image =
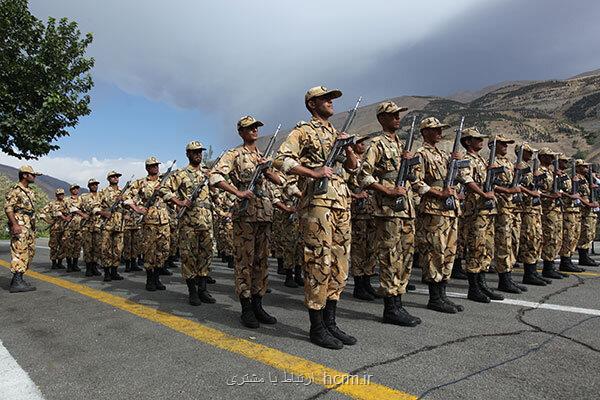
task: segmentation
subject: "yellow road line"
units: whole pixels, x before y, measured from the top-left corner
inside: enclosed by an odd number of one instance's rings
[[[142,318],[155,322],[200,341],[230,352],[234,353],[297,376],[302,376],[317,384],[344,394],[356,399],[416,399],[416,396],[381,385],[359,376],[352,376],[345,372],[335,370],[322,365],[282,351],[233,336],[216,329],[205,326],[196,322],[131,301],[124,298],[69,281],[29,270],[27,276],[64,288],[110,305]],[[0,260],[0,265],[10,267],[9,263],[4,260]]]
[[[572,275],[590,276],[595,277],[600,277],[600,273],[592,272],[587,272],[589,271],[583,272],[566,272],[560,271],[560,273]],[[523,272],[523,269],[519,268],[516,268],[512,270],[514,271]]]

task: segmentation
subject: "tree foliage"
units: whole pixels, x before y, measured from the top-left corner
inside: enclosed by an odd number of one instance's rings
[[[60,147],[52,143],[61,137],[69,135],[67,129],[75,126],[81,117],[91,113],[89,106],[90,100],[88,93],[93,86],[92,78],[89,72],[94,64],[93,58],[85,57],[85,51],[93,39],[91,34],[82,35],[76,22],[69,21],[65,18],[58,20],[50,17],[46,25],[29,12],[27,0],[0,0],[0,149],[10,155],[26,159],[34,159]]]

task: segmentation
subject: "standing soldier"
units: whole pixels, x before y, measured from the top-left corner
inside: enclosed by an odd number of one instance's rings
[[[24,165],[19,168],[18,176],[19,182],[15,184],[7,194],[5,199],[4,210],[7,216],[11,239],[10,247],[11,249],[11,271],[13,274],[9,289],[10,293],[26,292],[36,290],[36,288],[25,281],[23,278],[24,273],[28,270],[35,254],[35,192],[28,186],[34,183],[35,177],[42,174],[33,171],[32,167],[28,165]]]
[[[336,160],[336,168],[325,166],[325,162],[337,139],[347,139],[347,134],[336,130],[328,119],[334,114],[333,100],[343,94],[338,90],[329,90],[323,86],[310,88],[305,95],[305,105],[312,116],[311,121],[298,123],[281,146],[276,158],[277,165],[286,174],[299,175],[299,187],[306,188],[299,205],[300,229],[303,244],[305,305],[309,308],[310,324],[310,341],[322,347],[340,350],[344,344],[351,345],[356,344],[356,339],[342,331],[336,324],[336,307],[347,280],[351,242],[350,193],[346,183],[347,173],[356,173],[359,161],[350,146],[345,148],[345,160],[342,164]],[[328,179],[325,193],[314,194],[314,185],[322,178]]]
[[[233,233],[232,208],[235,203],[234,196],[228,192],[222,191],[215,188],[211,188],[213,205],[213,220],[216,242],[217,252],[223,262],[226,262],[228,267],[234,269]]]
[[[122,276],[118,274],[118,269],[123,249],[123,219],[122,198],[123,194],[118,185],[121,174],[115,171],[110,171],[107,175],[109,186],[103,189],[100,193],[100,211],[97,213],[104,219],[101,223],[101,241],[102,265],[104,272],[104,281],[109,282],[112,280],[123,280]]]
[[[123,255],[125,266],[125,272],[135,272],[143,270],[137,266],[137,258],[142,252],[141,247],[143,243],[141,236],[141,226],[138,215],[130,209],[123,211],[124,236]]]
[[[414,182],[397,187],[396,183],[402,161],[406,162],[414,156],[406,148],[396,133],[400,127],[400,112],[406,111],[407,107],[400,107],[390,101],[379,104],[376,114],[384,134],[373,138],[364,158],[359,178],[362,187],[374,190],[374,238],[368,238],[377,244],[376,251],[380,272],[380,291],[384,299],[383,322],[397,325],[414,327],[421,322],[420,318],[412,316],[404,309],[401,298],[405,294],[411,273],[415,238],[415,209],[412,199],[412,186]],[[404,207],[397,207],[398,198],[403,198]]]
[[[146,291],[166,290],[166,288],[159,279],[160,271],[169,254],[170,237],[169,214],[166,204],[158,194],[161,188],[161,179],[159,175],[159,169],[160,161],[155,157],[149,157],[145,162],[145,168],[147,172],[147,177],[134,181],[125,194],[124,204],[136,212],[143,215],[142,220],[142,233],[143,241],[142,250],[144,257],[144,267],[146,271]],[[149,204],[151,197],[155,200]]]
[[[293,273],[293,265],[292,267],[285,265],[284,260],[284,254],[286,243],[286,233],[288,217],[291,212],[283,201],[283,188],[275,187],[276,185],[269,184],[269,188],[272,194],[272,203],[274,207],[273,212],[273,216],[271,242],[271,256],[277,260],[277,274],[282,275],[286,275],[286,284],[287,282],[287,269],[292,268]],[[280,177],[284,183],[285,182],[281,176]],[[293,283],[293,275],[292,277],[292,285]]]
[[[456,313],[464,310],[463,306],[453,303],[446,295],[446,287],[451,275],[457,246],[457,217],[459,213],[459,202],[455,200],[456,209],[446,209],[445,200],[451,197],[457,198],[457,190],[451,186],[443,188],[443,182],[446,177],[451,158],[458,159],[462,157],[460,153],[449,154],[436,146],[442,139],[442,131],[450,126],[442,123],[436,117],[429,117],[422,120],[420,124],[420,129],[424,142],[422,147],[416,151],[421,161],[421,169],[416,169],[419,173],[417,183],[418,193],[422,196],[417,219],[416,240],[423,277],[423,281],[427,283],[429,288],[429,301],[427,307],[433,310],[446,313]]]
[[[52,264],[51,269],[65,269],[62,263],[65,253],[65,244],[64,240],[65,230],[65,225],[71,218],[68,205],[64,198],[65,194],[64,189],[60,188],[55,190],[55,194],[56,200],[49,203],[43,208],[40,217],[44,219],[50,226],[49,228],[50,232],[48,245],[50,249],[50,257]]]
[[[247,189],[257,166],[266,162],[257,147],[258,128],[264,124],[251,116],[244,116],[237,122],[237,129],[245,144],[225,153],[216,165],[210,178],[210,184],[235,195],[238,199],[233,209],[233,240],[235,255],[235,278],[236,294],[239,298],[242,308],[241,322],[248,328],[259,328],[259,323],[274,324],[278,321],[263,309],[262,299],[267,290],[268,280],[268,268],[269,242],[273,210],[271,201],[267,195],[266,183],[264,179],[257,183],[258,195]],[[268,168],[264,173],[265,177],[274,183],[281,185],[279,177]]]
[[[72,184],[69,189],[71,196],[66,199],[71,216],[71,220],[66,225],[64,240],[65,244],[65,255],[67,259],[67,272],[75,272],[80,271],[78,264],[78,259],[80,255],[82,246],[82,221],[89,216],[82,211],[82,199],[79,195],[80,186],[76,184]]]
[[[581,272],[585,270],[576,266],[572,263],[572,255],[576,248],[579,239],[581,227],[581,215],[580,210],[582,202],[578,187],[579,179],[576,172],[577,165],[574,159],[572,161],[572,170],[576,173],[570,178],[566,172],[569,158],[562,154],[559,157],[559,167],[563,174],[562,185],[563,194],[562,199],[562,217],[563,221],[562,242],[559,254],[560,258],[559,271],[568,272]],[[575,193],[572,192],[575,186]],[[583,164],[583,160],[579,160]]]
[[[577,246],[579,257],[579,265],[584,266],[599,266],[589,255],[590,246],[596,235],[597,211],[600,206],[595,198],[597,197],[592,195],[591,191],[597,189],[594,174],[589,171],[592,166],[583,162],[583,160],[577,160],[576,164],[580,182],[585,183],[582,186],[583,193],[582,202],[585,205],[581,211],[581,230]],[[588,177],[592,178],[589,182]]]
[[[99,182],[93,178],[88,180],[87,188],[90,192],[81,196],[81,209],[88,216],[82,220],[82,233],[84,260],[86,267],[85,276],[100,276],[101,274],[97,268],[101,259],[101,233],[100,226],[101,220],[99,214],[101,210],[101,196],[98,192],[98,188]]]
[[[207,290],[207,282],[213,250],[212,231],[212,208],[208,183],[209,171],[202,167],[202,152],[206,149],[199,141],[192,141],[186,145],[186,155],[189,161],[188,166],[175,172],[161,189],[161,193],[165,201],[184,209],[181,218],[175,222],[180,236],[179,242],[181,261],[181,272],[189,291],[189,303],[194,306],[198,306],[202,303],[215,303],[216,301]],[[192,195],[196,191],[195,197]]]

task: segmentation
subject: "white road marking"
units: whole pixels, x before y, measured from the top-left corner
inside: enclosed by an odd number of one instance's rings
[[[37,387],[24,370],[20,367],[16,361],[10,354],[0,340],[0,397],[13,400],[43,400],[43,396]]]

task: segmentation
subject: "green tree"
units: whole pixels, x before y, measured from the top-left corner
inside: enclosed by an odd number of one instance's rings
[[[85,57],[85,52],[92,39],[91,33],[82,36],[76,23],[63,18],[58,21],[50,17],[46,25],[28,11],[28,0],[0,0],[0,150],[10,155],[26,159],[35,159],[59,148],[54,141],[61,137],[69,135],[67,128],[73,128],[78,122],[80,117],[90,113],[88,92],[93,86],[92,78],[89,72],[94,64],[93,58]]]

